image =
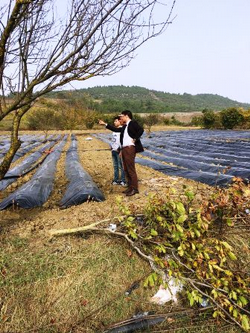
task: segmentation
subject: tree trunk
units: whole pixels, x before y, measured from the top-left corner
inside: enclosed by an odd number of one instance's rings
[[[20,147],[21,146],[21,142],[18,137],[18,133],[21,119],[22,115],[16,113],[13,119],[12,129],[11,134],[11,144],[9,149],[0,165],[0,180],[2,180],[9,169],[10,166],[14,156],[17,151]]]

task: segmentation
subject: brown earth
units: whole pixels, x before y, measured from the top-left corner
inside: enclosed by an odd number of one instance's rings
[[[108,145],[90,134],[97,131],[88,132],[76,132],[78,143],[78,149],[80,160],[84,169],[87,171],[104,194],[106,199],[104,202],[90,202],[64,209],[59,208],[59,203],[65,191],[67,180],[64,173],[64,169],[66,153],[70,143],[68,139],[60,159],[57,164],[57,170],[54,184],[54,188],[48,200],[42,207],[31,209],[11,208],[0,212],[0,225],[2,230],[17,234],[24,237],[35,236],[38,241],[47,236],[47,230],[54,229],[74,228],[89,224],[96,221],[114,217],[120,214],[116,203],[117,196],[122,196],[124,204],[132,204],[140,210],[145,204],[149,193],[163,193],[171,188],[181,192],[183,184],[193,186],[199,191],[201,196],[207,192],[208,186],[189,180],[177,177],[171,177],[159,172],[143,166],[137,165],[137,170],[139,181],[139,187],[140,193],[132,197],[127,197],[121,192],[125,189],[121,186],[115,186],[111,185],[113,177],[113,171],[111,155]],[[24,179],[20,179],[6,190],[0,193],[1,200],[8,195],[24,182],[28,180],[31,176],[25,176]]]

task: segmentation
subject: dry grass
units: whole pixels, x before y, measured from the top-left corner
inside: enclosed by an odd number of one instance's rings
[[[105,327],[128,318],[141,311],[151,311],[165,313],[183,308],[182,304],[162,306],[153,305],[149,300],[156,290],[147,289],[143,288],[143,280],[150,271],[149,265],[135,254],[131,256],[128,246],[123,241],[105,236],[93,235],[87,238],[77,237],[58,238],[45,243],[43,248],[33,248],[31,240],[20,238],[6,237],[2,244],[1,253],[1,297],[2,303],[0,329],[1,333],[23,333],[28,332],[51,333],[58,332],[62,333],[75,332],[102,332]],[[168,329],[175,326],[175,332],[198,332],[197,328],[205,318],[183,318],[171,325]],[[215,323],[211,322],[209,327],[201,332],[238,332],[233,328],[223,330],[218,327],[212,328]],[[135,281],[140,281],[139,288],[133,291],[130,295],[126,297],[125,292]],[[155,327],[155,332],[167,332],[165,323],[158,331]],[[187,326],[191,328],[180,329]]]
[[[70,332],[73,327],[76,332],[78,326],[84,324],[87,333],[97,330],[101,325],[111,324],[113,320],[119,320],[132,315],[136,304],[141,305],[148,302],[145,299],[147,292],[141,287],[135,292],[132,298],[136,297],[136,303],[123,294],[135,280],[139,280],[150,272],[149,266],[135,255],[127,256],[126,245],[119,241],[115,241],[105,237],[92,236],[87,239],[79,238],[57,239],[47,244],[41,249],[32,248],[32,242],[18,237],[10,239],[6,238],[2,244],[1,255],[2,276],[1,287],[2,308],[1,315],[1,332],[43,332],[45,328],[50,328],[50,332]]]

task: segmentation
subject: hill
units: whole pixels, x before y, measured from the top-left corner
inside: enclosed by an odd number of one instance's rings
[[[62,91],[53,92],[48,95],[52,98],[58,98],[62,99],[67,98],[78,98],[86,95],[96,110],[104,112],[119,112],[126,108],[138,113],[147,113],[156,112],[160,113],[177,112],[189,112],[200,111],[207,109],[218,111],[231,107],[241,107],[245,109],[250,109],[250,104],[238,102],[218,95],[210,94],[201,94],[193,95],[185,93],[183,94],[174,94],[158,91],[136,86],[124,86],[99,86],[91,88],[67,91],[66,90]]]

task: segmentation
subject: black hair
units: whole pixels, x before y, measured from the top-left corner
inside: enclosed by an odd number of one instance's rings
[[[118,116],[117,116],[113,118],[113,121],[118,120],[120,121],[120,117]]]
[[[133,117],[132,112],[129,110],[125,110],[120,113],[122,114],[129,117],[131,120]]]

